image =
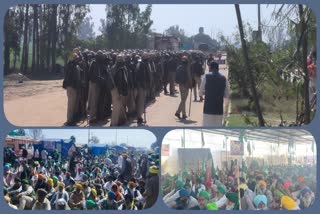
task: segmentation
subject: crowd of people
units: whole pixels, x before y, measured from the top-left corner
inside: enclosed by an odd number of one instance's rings
[[[139,210],[151,207],[157,200],[159,189],[159,152],[153,152],[131,151],[126,153],[113,151],[105,155],[96,156],[86,150],[81,149],[76,151],[69,157],[58,161],[49,155],[45,160],[40,156],[38,160],[20,157],[10,148],[5,148],[4,171],[3,179],[4,185],[4,193],[5,199],[9,206],[15,209],[24,210],[135,210]]]
[[[196,170],[188,169],[184,169],[174,175],[166,174],[162,176],[162,189],[164,197],[163,200],[168,207],[180,210],[239,210],[239,195],[235,179],[229,182],[220,179],[219,176],[213,175],[208,179],[206,171],[202,169]],[[222,176],[224,172],[220,171]]]
[[[181,102],[175,116],[184,120],[187,116],[185,109],[185,104],[189,89],[193,89],[194,97],[194,101],[203,101],[203,96],[198,95],[201,82],[201,76],[205,73],[206,63],[213,61],[213,54],[207,60],[205,56],[201,51],[179,51],[133,50],[116,51],[114,50],[100,50],[96,52],[88,50],[82,50],[79,48],[75,48],[69,61],[65,67],[65,76],[62,87],[66,89],[68,98],[67,119],[65,125],[75,125],[80,121],[88,120],[89,124],[94,124],[107,118],[111,117],[111,126],[127,125],[129,119],[136,120],[138,125],[142,125],[146,122],[145,113],[146,104],[150,102],[155,101],[155,97],[163,90],[164,94],[173,96],[178,93],[174,85],[179,84],[179,92],[181,95]]]
[[[266,167],[262,170],[243,170],[243,177],[240,177],[241,204],[241,208],[245,210],[251,210],[255,209],[264,210],[278,210],[282,209],[289,210],[301,210],[310,207],[314,203],[316,187],[316,166],[302,166],[294,165],[290,166],[282,165],[272,166]]]
[[[239,168],[236,160],[231,162],[231,169],[215,169],[209,179],[206,170],[202,169],[197,170],[187,169],[182,169],[176,175],[162,174],[162,190],[165,204],[170,208],[186,210],[283,210],[298,210],[308,208],[314,204],[316,187],[316,166],[284,166],[276,166],[247,168],[244,164]]]

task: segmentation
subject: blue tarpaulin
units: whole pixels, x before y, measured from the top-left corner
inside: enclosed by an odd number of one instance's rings
[[[120,146],[116,145],[114,146],[110,149],[116,150],[118,152],[126,152],[127,150],[127,148]]]
[[[91,148],[91,154],[97,156],[105,155],[108,148],[109,148],[108,145],[96,144],[90,144],[86,145],[90,148]]]

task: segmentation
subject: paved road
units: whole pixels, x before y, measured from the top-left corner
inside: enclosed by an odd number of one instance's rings
[[[66,119],[67,101],[66,92],[62,89],[57,90],[59,91],[49,93],[20,98],[12,100],[8,100],[4,102],[4,110],[6,117],[11,124],[18,126],[62,126]],[[164,95],[162,92],[159,97],[157,97],[155,102],[147,107],[147,126],[201,126],[202,122],[203,102],[193,102],[193,97],[192,95],[191,116],[186,120],[179,120],[174,115],[180,101],[179,93],[176,97]],[[109,120],[96,125],[99,126],[107,126],[111,125]],[[221,66],[221,72],[226,76],[228,76],[228,70]],[[87,126],[87,122],[77,124],[80,126]],[[189,96],[187,102],[187,114],[189,110]],[[129,126],[136,126],[135,120]]]
[[[187,120],[181,120],[177,119],[174,115],[177,109],[180,102],[180,94],[177,94],[177,97],[167,96],[162,93],[157,99],[155,103],[151,105],[147,108],[147,125],[152,126],[202,126],[203,102],[194,102],[192,94],[191,107],[191,113],[190,118],[187,118]],[[228,77],[228,68],[224,65],[220,66],[220,70],[222,74]],[[187,101],[187,115],[189,111],[190,91]],[[175,88],[178,89],[178,87]]]

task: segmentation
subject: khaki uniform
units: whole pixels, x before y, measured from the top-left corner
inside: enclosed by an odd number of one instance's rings
[[[186,115],[186,103],[189,92],[189,88],[184,84],[179,84],[179,88],[181,99],[177,112],[177,113],[181,113],[181,111],[183,115]]]
[[[135,88],[131,89],[130,89],[128,93],[129,93],[127,97],[127,103],[126,103],[128,110],[128,114],[131,114],[136,112],[136,105],[135,101],[138,93],[138,90]]]
[[[137,90],[136,108],[137,114],[137,118],[142,118],[142,116],[144,112],[145,104],[146,94],[146,90],[144,88],[140,87]]]
[[[175,74],[176,76],[175,72],[168,72],[169,88],[170,94],[174,94],[175,92]]]
[[[100,87],[97,83],[90,81],[89,84],[89,92],[88,107],[88,111],[90,116],[90,120],[96,119],[97,115],[98,108],[98,104],[99,100],[98,100],[100,93]]]
[[[198,90],[200,90],[201,80],[201,76],[199,76],[195,75],[193,78],[195,82],[195,86],[193,88],[194,96],[195,101],[198,95]]]
[[[117,88],[115,88],[111,90],[112,100],[112,109],[111,122],[111,126],[116,126],[120,125],[126,121],[126,113],[124,108],[125,98],[126,97],[120,96],[120,95]]]
[[[79,103],[79,99],[77,91],[75,88],[69,86],[66,90],[67,94],[68,101],[67,112],[67,122],[69,123],[73,123],[75,119],[76,114],[78,111]]]

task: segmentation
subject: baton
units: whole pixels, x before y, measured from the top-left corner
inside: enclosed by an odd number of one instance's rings
[[[189,106],[189,118],[191,114],[191,107],[192,93],[192,88],[191,86],[190,93]]]

